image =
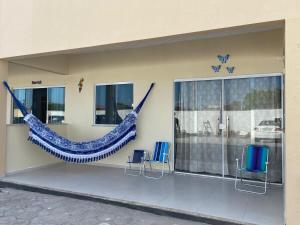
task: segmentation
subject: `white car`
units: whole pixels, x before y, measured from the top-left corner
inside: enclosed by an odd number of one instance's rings
[[[258,142],[261,140],[270,140],[281,141],[282,136],[281,119],[276,119],[274,120],[264,120],[259,123],[255,128],[255,141]]]

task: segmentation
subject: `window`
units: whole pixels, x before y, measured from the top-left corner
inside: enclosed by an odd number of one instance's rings
[[[120,124],[126,116],[127,114],[131,112],[133,108],[132,103],[133,105],[133,84],[128,83],[126,84],[99,85],[96,86],[96,92],[95,115],[95,124]]]
[[[19,99],[21,103],[25,105],[30,113],[31,113],[44,123],[61,123],[64,121],[65,101],[65,87],[54,87],[52,88],[45,88],[23,89],[15,89],[14,92],[15,96]],[[13,102],[13,116],[12,123],[17,124],[24,123],[23,116],[21,112]]]
[[[65,103],[65,89],[61,87],[57,87],[53,88],[48,88],[48,123],[60,123],[64,121]]]

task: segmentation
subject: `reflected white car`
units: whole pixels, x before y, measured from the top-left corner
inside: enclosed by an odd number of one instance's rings
[[[282,137],[282,131],[281,124],[281,120],[262,120],[255,128],[255,141],[266,140],[273,140],[280,141]]]

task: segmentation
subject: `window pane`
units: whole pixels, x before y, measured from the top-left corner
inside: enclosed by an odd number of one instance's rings
[[[119,116],[121,117],[122,121],[126,116],[128,114],[132,111],[133,107],[132,108],[133,102],[133,84],[123,84],[119,85],[116,85],[116,97],[117,111]]]
[[[14,93],[17,98],[22,104],[26,106],[27,109],[31,114],[32,110],[32,89],[18,89],[14,90]],[[16,105],[14,101],[13,104],[13,123],[16,124],[24,123],[23,116],[23,115],[19,109]]]
[[[48,123],[59,123],[64,122],[65,106],[65,88],[61,87],[57,87],[59,88],[48,88]]]
[[[119,84],[115,85],[102,85],[96,86],[96,101],[95,124],[120,124],[126,116],[134,108],[132,107],[133,101],[133,84]]]

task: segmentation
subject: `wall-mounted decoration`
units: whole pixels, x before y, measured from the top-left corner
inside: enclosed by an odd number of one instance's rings
[[[217,55],[217,59],[222,63],[218,65],[212,65],[211,67],[214,73],[220,72],[224,72],[222,71],[223,69],[225,73],[226,72],[227,69],[228,74],[233,74],[235,69],[235,66],[227,66],[227,67],[224,65],[223,67],[222,64],[225,64],[226,64],[230,57],[230,55],[228,54],[224,55]],[[224,69],[226,68],[226,70]]]
[[[38,84],[42,84],[42,81],[40,80],[36,81],[32,81],[32,85]]]
[[[211,66],[213,70],[215,73],[220,71],[221,67],[221,65],[213,66],[215,65]]]
[[[226,67],[227,70],[229,74],[232,74],[234,71],[235,67],[233,66],[231,67]]]
[[[81,78],[78,84],[79,89],[79,93],[82,91],[84,79],[82,78]]]
[[[221,55],[219,55],[217,56],[220,62],[223,64],[227,62],[230,56],[231,55],[227,54],[223,56]]]

